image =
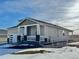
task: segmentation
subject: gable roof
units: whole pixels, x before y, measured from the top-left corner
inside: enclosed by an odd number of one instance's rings
[[[12,28],[16,28],[17,27],[27,20],[33,21],[36,22],[40,22],[54,27],[59,28],[63,30],[68,30],[66,31],[74,32],[72,30],[68,29],[65,28],[57,25],[53,24],[43,21],[31,18],[26,18],[24,19],[17,25],[13,27],[11,27],[8,29]]]

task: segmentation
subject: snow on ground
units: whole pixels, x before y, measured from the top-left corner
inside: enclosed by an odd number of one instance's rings
[[[7,44],[7,45],[2,45],[0,46],[0,59],[2,58],[2,59],[79,59],[79,48],[76,47],[69,47],[69,46],[63,47],[63,48],[32,48],[32,49],[6,49],[5,47],[9,47],[10,45]],[[39,51],[39,50],[46,50],[46,51],[51,51],[50,53],[37,53],[37,54],[10,54],[10,53],[16,52],[16,53],[19,53],[19,52],[25,52],[25,51]],[[73,44],[78,44],[79,42],[77,43],[77,42],[76,43],[73,43]],[[71,44],[72,44],[72,43]]]
[[[66,46],[68,47],[58,48],[40,48],[30,49],[26,49],[18,52],[30,51],[41,50],[47,50],[52,52],[50,53],[45,53],[31,54],[22,54],[24,55],[18,54],[20,55],[9,54],[1,56],[0,55],[0,59],[2,58],[3,59],[79,59],[79,48],[74,47],[70,47]]]
[[[8,54],[15,52],[22,50],[23,49],[12,49],[6,48],[12,45],[6,44],[5,45],[1,45],[0,48],[0,56]]]
[[[79,42],[74,42],[72,43],[68,43],[68,45],[79,45]]]

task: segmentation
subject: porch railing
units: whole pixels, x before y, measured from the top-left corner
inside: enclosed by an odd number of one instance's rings
[[[36,41],[36,36],[27,36],[27,41]],[[40,36],[40,41],[44,41],[45,36],[44,38],[44,36]]]
[[[35,41],[36,40],[36,36],[27,36],[27,41]]]

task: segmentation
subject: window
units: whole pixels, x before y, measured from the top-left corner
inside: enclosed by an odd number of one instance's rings
[[[63,30],[62,34],[63,32],[63,36],[65,36],[65,31]]]
[[[65,36],[65,33],[63,33],[63,36]]]

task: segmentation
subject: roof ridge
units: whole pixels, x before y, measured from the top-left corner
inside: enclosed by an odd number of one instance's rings
[[[19,26],[20,24],[26,20],[31,20],[44,23],[47,24],[55,26],[59,28],[66,29],[64,30],[73,31],[69,29],[67,29],[58,25],[54,24],[44,21],[35,19],[35,18],[28,17],[21,20],[24,20],[22,21],[16,26],[15,27]]]

